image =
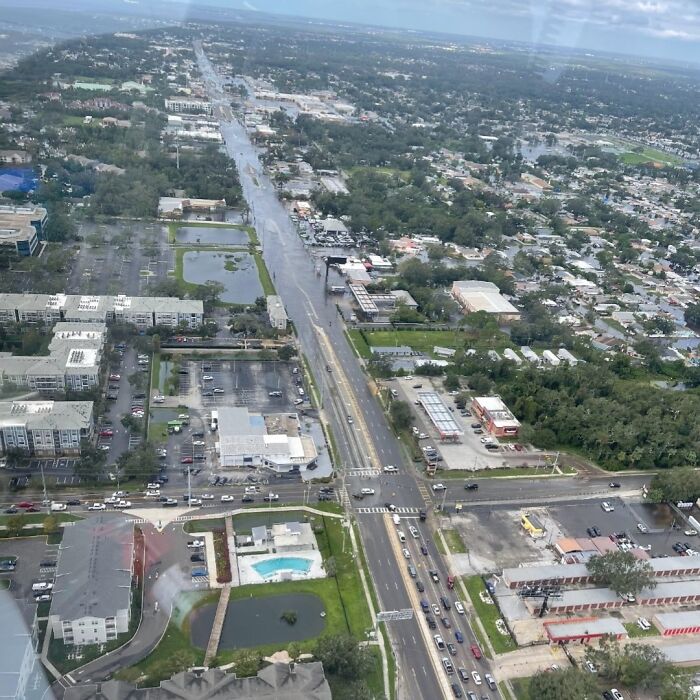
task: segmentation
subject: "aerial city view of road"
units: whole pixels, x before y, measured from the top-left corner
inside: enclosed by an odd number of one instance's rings
[[[0,696],[11,698],[383,700],[693,700],[700,697],[700,233],[700,20],[689,2],[643,8],[632,0],[601,3],[585,17],[574,4],[437,3],[409,12],[395,0],[378,0],[374,18],[351,4],[230,7],[225,3],[83,3],[0,0],[0,565],[0,607],[6,628],[0,659]]]

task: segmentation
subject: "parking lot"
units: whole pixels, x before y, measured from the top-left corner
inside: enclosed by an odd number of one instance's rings
[[[15,598],[29,603],[33,603],[32,585],[36,582],[44,581],[53,582],[55,574],[55,567],[49,566],[41,566],[42,562],[53,562],[57,560],[59,545],[47,545],[45,536],[37,536],[28,538],[0,540],[0,558],[14,556],[18,558],[16,569],[11,572],[0,572],[0,579],[11,580],[10,593]]]
[[[679,521],[675,530],[673,512],[665,506],[659,505],[644,504],[616,497],[612,494],[608,499],[553,506],[547,508],[548,513],[559,525],[566,536],[575,537],[590,537],[589,528],[597,528],[602,536],[625,533],[629,539],[645,547],[650,545],[649,555],[654,556],[678,556],[672,546],[677,542],[688,542],[691,546],[695,543],[684,534],[685,525]],[[604,502],[609,503],[615,510],[606,513],[600,505]],[[638,525],[642,525],[648,532],[641,532]],[[700,548],[700,543],[693,548]]]
[[[520,464],[537,464],[538,457],[527,454],[521,449],[516,449],[514,445],[502,443],[497,439],[491,437],[483,428],[476,426],[478,419],[471,415],[468,404],[463,412],[455,406],[454,397],[447,394],[441,387],[441,381],[434,381],[429,377],[411,377],[386,382],[388,390],[396,392],[395,398],[410,403],[414,414],[414,426],[428,438],[421,440],[421,447],[431,446],[436,447],[441,458],[438,469],[480,470]],[[425,411],[418,403],[418,392],[433,391],[438,393],[453,418],[463,433],[458,442],[440,442],[437,431]],[[485,443],[489,440],[499,446],[497,449],[488,449]]]
[[[106,225],[83,222],[78,229],[83,240],[67,284],[66,293],[147,295],[149,288],[158,281],[167,277],[168,270],[173,269],[173,253],[167,241],[167,233],[162,225],[141,223],[117,224]]]

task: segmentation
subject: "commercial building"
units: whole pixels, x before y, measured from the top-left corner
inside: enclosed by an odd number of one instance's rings
[[[577,564],[559,564],[510,568],[504,569],[502,575],[503,581],[509,588],[514,589],[526,586],[553,585],[578,585],[592,582],[587,566],[581,562]],[[648,562],[657,578],[676,577],[700,577],[700,561],[695,557],[660,557],[649,559]],[[599,541],[607,538],[594,538],[590,540],[600,549]]]
[[[328,218],[321,222],[323,234],[334,236],[347,235],[348,231],[347,226],[340,220],[332,218]]]
[[[49,354],[45,356],[18,356],[0,352],[0,386],[9,383],[36,391],[47,393],[66,390],[83,391],[90,389],[99,383],[100,369],[104,344],[106,337],[106,325],[98,323],[82,324],[59,322],[54,327],[54,336],[48,347]]]
[[[44,230],[48,219],[46,209],[38,206],[11,206],[1,205],[0,210],[0,246],[10,248],[20,257],[28,257],[35,254],[39,246],[39,242],[44,239]]]
[[[272,327],[279,330],[285,331],[287,327],[288,317],[284,306],[281,297],[277,295],[268,295],[266,298],[267,306],[267,310],[269,321]]]
[[[605,617],[601,618],[589,617],[587,618],[580,618],[563,621],[551,621],[543,623],[545,630],[550,641],[554,643],[565,643],[576,642],[585,643],[606,636],[611,636],[619,640],[627,637],[627,631],[618,619]]]
[[[659,613],[653,616],[652,621],[662,636],[673,636],[700,633],[700,611],[697,610],[693,611],[687,611],[664,613]]]
[[[81,440],[91,438],[94,429],[93,410],[93,402],[89,401],[66,402],[62,401],[0,401],[0,454],[16,448],[30,455],[44,457],[55,456],[80,455]]]
[[[16,149],[14,150],[0,150],[0,163],[12,165],[25,165],[31,163],[32,159],[31,154],[26,151]]]
[[[474,413],[478,417],[490,434],[499,437],[517,437],[520,426],[519,422],[500,398],[496,396],[488,397],[475,397],[472,401],[472,409]]]
[[[49,616],[49,621],[54,637],[62,640],[68,645],[105,644],[128,631],[131,613],[132,579],[134,560],[134,524],[113,515],[102,514],[95,517],[76,522],[65,530],[60,550]]]
[[[502,322],[517,321],[520,317],[520,312],[502,296],[497,286],[492,283],[472,280],[454,281],[452,288],[452,295],[468,314],[480,311],[495,315]]]
[[[534,539],[538,539],[543,537],[545,533],[545,527],[536,515],[529,513],[521,514],[521,525],[526,532]]]
[[[197,328],[203,323],[203,302],[198,300],[185,300],[168,297],[135,297],[123,295],[111,296],[24,294],[0,294],[0,324],[11,322],[52,325],[60,321],[79,323],[103,323],[116,322],[132,324],[142,329],[161,325],[171,327],[185,326],[189,328]]]
[[[211,700],[215,698],[230,700],[325,700],[331,700],[331,691],[320,661],[301,664],[271,664],[260,670],[256,676],[239,678],[218,668],[213,668],[202,671],[190,671],[178,673],[155,688],[150,687],[138,688],[128,682],[112,680],[96,685],[83,685],[69,686],[64,695],[65,700],[152,700]]]
[[[302,434],[300,422],[297,414],[251,414],[246,407],[224,407],[212,412],[212,423],[215,418],[218,425],[218,438],[216,448],[222,467],[243,467],[247,468],[264,467],[279,473],[298,471],[311,467],[315,464],[318,454],[312,436]]]
[[[172,97],[165,100],[165,109],[170,112],[179,113],[199,113],[212,114],[212,106],[210,102],[198,99],[186,97]]]
[[[178,220],[182,219],[183,215],[190,212],[208,214],[213,214],[219,212],[226,207],[226,203],[225,199],[216,200],[192,198],[160,197],[158,207],[158,216],[165,219]]]

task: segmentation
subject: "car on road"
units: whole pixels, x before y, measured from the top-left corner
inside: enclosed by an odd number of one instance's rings
[[[241,500],[242,503],[250,503],[254,502],[254,498],[250,495],[244,495]]]
[[[39,593],[34,595],[34,601],[37,603],[43,602],[47,602],[51,600],[51,595],[47,593],[46,593],[39,592]]]
[[[452,683],[451,686],[452,691],[455,698],[461,698],[463,697],[463,693],[460,686],[456,683]]]
[[[214,393],[215,392],[207,390],[209,391],[203,391],[202,394],[203,397],[210,397],[214,395]]]
[[[82,502],[78,499],[70,499],[65,502],[69,506],[80,506]]]
[[[223,503],[229,502],[233,502],[235,500],[233,495],[226,494],[222,495],[220,501]]]
[[[279,499],[279,495],[271,492],[270,493],[265,496],[264,496],[263,500],[266,502],[271,502],[280,500]]]
[[[643,523],[637,523],[637,528],[639,532],[644,534],[648,533],[648,527]]]
[[[441,622],[446,629],[450,629],[451,627],[451,623],[449,619],[447,617],[443,616],[442,618],[441,616]]]
[[[435,620],[435,618],[430,615],[426,615],[426,622],[431,630],[433,630],[437,628],[437,624]]]
[[[190,556],[190,561],[193,563],[200,563],[205,561],[205,558],[203,554],[194,554]]]
[[[353,424],[354,422],[352,416],[348,415],[347,415],[346,419],[348,424]]]
[[[132,507],[132,503],[130,501],[126,500],[120,500],[115,504],[115,508],[122,509],[129,509]]]
[[[404,558],[409,559],[411,558],[411,555],[408,549],[407,548],[403,548],[402,551]]]
[[[145,496],[148,497],[158,497],[161,495],[159,489],[156,489],[152,490],[148,490],[145,492]]]
[[[19,512],[19,510],[18,508],[14,506],[10,506],[9,508],[5,509],[5,511],[4,512],[8,514],[15,514]]]
[[[113,437],[114,434],[112,429],[104,429],[99,431],[99,436],[102,437]]]
[[[497,686],[496,685],[495,679],[493,677],[490,673],[486,673],[484,677],[484,679],[486,683],[491,690],[496,690]]]
[[[202,378],[203,381],[213,381],[214,377],[211,375],[203,375]]]
[[[420,536],[419,532],[415,526],[409,526],[409,531],[414,539],[418,539]]]
[[[437,571],[438,570],[429,570],[429,575],[430,573],[431,578],[435,583],[439,582],[439,575]]]
[[[464,488],[466,490],[478,490],[480,484],[472,482],[470,483],[465,483]]]
[[[442,483],[437,483],[432,485],[432,488],[434,492],[443,491],[447,489],[447,487]]]
[[[366,487],[361,489],[360,493],[364,495],[374,495],[375,493],[375,489]]]
[[[293,405],[298,406],[304,403],[303,399],[299,398],[298,398],[293,401]]]
[[[205,493],[201,495],[201,499],[204,500],[214,500],[215,496],[213,494],[207,493]]]
[[[440,601],[444,610],[449,610],[451,609],[451,605],[449,600],[444,596],[440,596]]]
[[[442,663],[445,670],[447,674],[452,675],[450,674],[454,674],[454,667],[452,663],[448,657],[443,657],[442,659]]]
[[[204,540],[196,539],[187,542],[187,547],[190,548],[200,548],[204,546]]]
[[[177,499],[171,498],[167,498],[163,503],[163,507],[173,507],[177,506]]]
[[[462,681],[467,682],[468,682],[472,679],[471,678],[468,672],[465,668],[461,667],[458,669],[458,673]]]
[[[94,503],[86,508],[90,511],[96,511],[105,510],[107,506],[103,503]]]
[[[387,465],[383,467],[384,474],[385,473],[396,473],[398,472],[398,468],[396,466],[392,465]]]
[[[471,675],[473,680],[476,685],[480,685],[482,684],[482,680],[478,672],[472,670]]]
[[[478,660],[482,658],[482,653],[478,645],[476,644],[471,644],[470,646],[470,650],[474,658]]]
[[[431,607],[432,610],[435,615],[439,617],[441,616],[441,611],[438,605],[436,604],[432,604]]]
[[[458,599],[454,604],[455,610],[456,610],[458,614],[463,615],[465,614],[465,610],[463,604]]]
[[[190,506],[201,506],[202,502],[200,498],[190,498],[188,502]]]
[[[420,592],[424,592],[425,590],[424,584],[419,580],[417,580],[416,583],[417,590]]]
[[[424,544],[422,544],[420,548],[420,550],[422,554],[427,556],[428,554],[428,550],[426,545]]]
[[[213,389],[213,394],[224,394],[225,392],[225,390],[224,389],[220,387],[217,387]]]
[[[193,462],[193,457],[189,456],[191,457],[185,457],[181,458],[180,463],[183,464],[192,464]]]
[[[438,650],[444,650],[445,648],[445,643],[443,639],[440,635],[434,635],[434,641],[436,646]]]
[[[457,654],[457,649],[454,644],[450,643],[447,643],[447,648],[449,652],[452,656],[456,656]]]
[[[604,512],[611,512],[615,510],[614,506],[612,505],[608,502],[601,502],[601,507]]]
[[[697,536],[698,533],[697,530],[693,529],[688,529],[690,530],[685,530],[684,533],[685,536]]]
[[[119,374],[113,373],[109,375],[109,380],[112,381],[118,381],[121,379],[121,375]]]
[[[462,633],[458,630],[455,630],[455,637],[456,641],[460,644],[464,642],[464,637]]]
[[[615,481],[611,482],[607,485],[611,488],[621,488],[621,483],[619,482],[613,482]]]

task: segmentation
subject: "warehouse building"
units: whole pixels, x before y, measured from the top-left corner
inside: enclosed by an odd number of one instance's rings
[[[426,412],[431,422],[437,431],[441,441],[458,441],[463,432],[455,420],[452,414],[445,405],[440,397],[436,392],[428,391],[419,391],[417,394],[417,399],[422,407]]]
[[[232,467],[247,468],[264,467],[278,473],[286,473],[310,468],[315,464],[318,454],[312,436],[302,434],[298,414],[271,414],[265,415],[249,413],[247,407],[222,407],[212,413],[212,423],[218,423],[218,438],[216,448],[222,467]]]
[[[77,522],[65,529],[60,551],[49,616],[49,621],[54,637],[62,640],[67,645],[103,644],[116,639],[118,635],[128,631],[131,613],[132,583],[134,560],[134,524],[113,515],[103,514]]]
[[[503,581],[508,588],[514,589],[526,586],[551,585],[573,585],[590,583],[591,579],[587,566],[582,563],[577,564],[559,564],[510,568],[504,569],[502,575]],[[697,557],[658,557],[647,560],[656,577],[700,577],[700,562]],[[593,538],[594,545],[607,538]]]
[[[100,369],[104,345],[106,338],[106,325],[98,323],[80,324],[60,322],[53,327],[54,335],[48,347],[49,354],[45,356],[18,356],[8,353],[0,352],[0,385],[9,384],[45,393],[69,390],[78,391],[88,390],[99,383]]]
[[[0,324],[10,322],[51,325],[61,321],[80,323],[103,323],[116,322],[132,324],[143,329],[161,325],[175,328],[181,325],[190,328],[197,328],[203,324],[203,302],[198,300],[185,300],[168,297],[134,297],[123,295],[112,296],[23,294],[0,294]]]
[[[517,321],[520,317],[520,312],[508,301],[502,296],[497,286],[490,282],[469,280],[465,281],[454,281],[452,288],[452,296],[468,314],[480,311],[495,315],[502,322]]]
[[[700,609],[693,611],[687,611],[664,613],[659,613],[653,616],[652,622],[657,628],[662,636],[673,636],[700,633]]]
[[[91,438],[94,429],[93,410],[93,401],[5,401],[0,403],[0,453],[5,453],[9,450],[17,449],[30,455],[44,457],[79,455],[81,450],[81,440]]]
[[[611,636],[619,640],[627,637],[627,631],[618,619],[605,617],[600,618],[589,617],[587,618],[577,618],[564,621],[550,621],[544,623],[545,630],[550,641],[554,643],[566,643],[575,642],[586,643],[607,636]]]
[[[520,426],[519,422],[500,398],[496,396],[489,397],[475,397],[472,401],[472,409],[475,415],[478,417],[490,434],[499,437],[517,437]]]

